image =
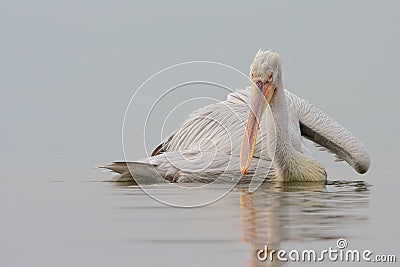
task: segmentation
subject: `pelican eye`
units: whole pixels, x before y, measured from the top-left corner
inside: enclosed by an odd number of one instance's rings
[[[262,90],[263,82],[261,81],[256,81],[255,83],[257,87],[261,92]]]

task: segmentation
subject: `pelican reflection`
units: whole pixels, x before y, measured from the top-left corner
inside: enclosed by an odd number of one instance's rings
[[[363,182],[345,182],[337,181],[326,183],[264,183],[262,187],[253,193],[247,192],[245,185],[240,191],[240,212],[241,240],[249,245],[251,257],[250,266],[280,266],[281,262],[277,259],[261,261],[257,258],[257,252],[267,246],[269,252],[280,249],[291,250],[290,244],[307,243],[307,248],[313,248],[318,249],[316,241],[335,240],[344,236],[352,237],[351,231],[355,226],[366,221],[368,217],[366,210],[369,199],[369,192],[368,185]]]

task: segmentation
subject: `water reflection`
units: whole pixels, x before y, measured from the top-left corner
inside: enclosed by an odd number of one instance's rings
[[[346,233],[346,237],[350,237],[347,228],[358,224],[368,219],[368,215],[362,212],[368,206],[369,194],[368,184],[361,182],[333,181],[326,184],[316,183],[292,183],[288,184],[276,183],[266,183],[254,193],[249,193],[244,185],[240,196],[240,209],[241,237],[242,241],[250,245],[251,262],[249,266],[280,266],[281,262],[267,260],[263,262],[257,259],[257,251],[268,245],[268,251],[281,249],[283,241],[295,241],[299,242],[323,240],[336,240]]]

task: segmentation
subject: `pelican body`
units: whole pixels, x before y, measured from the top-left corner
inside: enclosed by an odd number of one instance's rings
[[[327,177],[326,170],[305,145],[303,138],[309,139],[319,146],[335,154],[338,160],[344,160],[359,173],[365,173],[369,169],[370,161],[365,146],[351,133],[307,101],[283,88],[280,57],[277,53],[270,51],[258,51],[250,68],[251,86],[229,94],[226,100],[200,108],[191,114],[176,131],[172,133],[157,147],[153,151],[150,157],[134,162],[115,162],[105,167],[118,173],[117,180],[129,180],[136,175],[145,175],[153,170],[166,179],[173,182],[204,182],[213,180],[222,174],[243,176],[264,175],[268,178],[283,182],[298,181],[302,182],[315,181],[325,181]]]

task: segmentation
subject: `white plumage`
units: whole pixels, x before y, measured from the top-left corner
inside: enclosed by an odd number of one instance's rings
[[[325,149],[335,154],[338,159],[344,160],[359,173],[365,173],[368,169],[370,164],[369,157],[363,144],[348,131],[305,100],[288,91],[283,89],[279,55],[270,51],[263,52],[259,51],[256,56],[251,67],[250,75],[253,82],[264,85],[268,84],[273,87],[272,97],[268,100],[270,109],[262,110],[261,118],[257,118],[259,122],[259,130],[255,140],[254,155],[248,167],[242,169],[246,181],[254,174],[264,176],[268,174],[268,178],[286,181],[319,181],[327,179],[325,170],[303,143],[303,137],[309,139]],[[246,124],[246,120],[250,120],[254,104],[254,100],[260,92],[258,86],[253,86],[230,93],[225,101],[206,106],[192,113],[177,130],[168,136],[153,152],[153,156],[134,163],[119,162],[111,164],[105,167],[120,174],[119,179],[129,179],[132,175],[146,175],[146,169],[150,172],[156,172],[163,177],[174,182],[211,181],[225,173],[224,177],[241,175],[241,152],[247,149],[244,137]]]

